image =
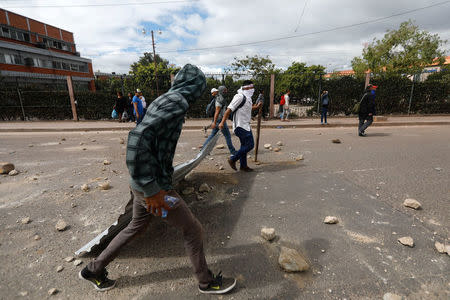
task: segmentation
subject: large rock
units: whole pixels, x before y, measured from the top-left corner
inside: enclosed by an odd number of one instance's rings
[[[325,218],[323,222],[327,224],[337,224],[339,221],[337,217],[333,216],[329,216],[325,217]]]
[[[277,147],[273,149],[274,152],[278,152],[282,149],[278,147]]]
[[[7,174],[11,171],[15,169],[15,168],[14,164],[6,162],[0,162],[0,174]]]
[[[414,241],[411,237],[407,236],[408,237],[402,237],[398,239],[398,242],[401,243],[401,244],[412,248],[413,246],[414,248]]]
[[[267,149],[271,148],[271,144],[264,144],[264,148]]]
[[[340,139],[334,139],[333,138],[332,143],[340,144],[341,143]]]
[[[261,235],[265,240],[270,241],[274,239],[276,237],[275,230],[274,228],[269,228],[263,227],[261,230]]]
[[[11,170],[8,174],[10,176],[15,176],[20,173],[18,171],[14,169],[15,170]]]
[[[391,293],[386,293],[385,295],[384,293],[383,300],[402,300],[402,297],[398,295]]]
[[[84,184],[81,186],[81,190],[85,192],[87,192],[91,189],[90,188],[87,184]]]
[[[63,220],[62,219],[58,220],[58,221],[55,226],[56,230],[61,231],[63,231],[67,229],[68,227],[67,223]]]
[[[105,159],[103,162],[104,165],[111,165],[111,162]]]
[[[303,155],[299,155],[294,159],[297,161],[304,160],[304,159]]]
[[[31,221],[32,220],[28,217],[24,217],[26,218],[22,218],[21,221],[22,224],[29,224]]]
[[[436,241],[435,243],[435,247],[439,253],[446,253],[445,245],[441,243]]]
[[[58,293],[58,290],[56,288],[52,288],[48,290],[48,295],[54,295]]]
[[[110,182],[101,182],[103,183],[99,183],[98,186],[100,190],[109,190],[111,187],[109,183]]]
[[[277,144],[279,146],[283,146],[283,143],[280,141],[278,141]]]
[[[403,203],[404,206],[412,208],[417,210],[421,208],[421,204],[417,200],[410,198],[406,199],[405,200]]]
[[[206,192],[210,192],[211,190],[211,189],[208,185],[207,183],[202,183],[204,184],[201,184],[199,188],[199,192],[203,193]]]
[[[300,272],[305,271],[309,269],[309,266],[305,259],[294,249],[287,248],[285,247],[281,247],[281,250],[280,255],[278,261],[279,265],[287,272]]]

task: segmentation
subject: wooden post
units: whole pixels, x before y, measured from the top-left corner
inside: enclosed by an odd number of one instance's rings
[[[260,135],[260,131],[261,123],[262,113],[263,105],[261,105],[261,106],[258,110],[257,128],[257,136],[256,140],[255,155],[254,162],[259,161],[257,160],[259,145]]]
[[[274,116],[274,90],[275,78],[275,74],[271,74],[270,81],[270,97],[269,118],[273,118]]]
[[[73,118],[74,121],[78,121],[76,105],[75,104],[75,100],[73,86],[72,78],[71,76],[67,76],[67,82],[69,94],[71,105],[72,110]]]
[[[172,72],[170,75],[171,86],[173,84],[174,78],[175,76]]]
[[[366,89],[370,82],[370,71],[367,71],[365,81],[365,85],[364,90]]]

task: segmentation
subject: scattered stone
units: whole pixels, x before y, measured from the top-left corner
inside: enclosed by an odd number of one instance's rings
[[[277,144],[279,146],[283,146],[283,143],[280,141],[278,141]]]
[[[83,151],[87,150],[87,148],[82,148]]]
[[[87,184],[84,184],[81,186],[81,190],[85,192],[87,192],[91,189],[90,188]]]
[[[197,148],[195,147],[190,148],[193,150],[197,150]]]
[[[225,145],[224,144],[220,144],[216,146],[216,149],[224,149],[225,147]]]
[[[280,255],[278,261],[279,264],[285,271],[290,272],[298,272],[305,271],[309,269],[309,265],[308,264],[302,256],[294,249],[287,248],[285,247],[281,247],[281,250]]]
[[[448,245],[445,246],[446,253],[450,256],[450,244]]]
[[[264,148],[267,149],[269,149],[271,146],[271,144],[264,144]]]
[[[60,231],[64,231],[66,230],[68,226],[66,222],[64,220],[60,219],[60,221],[59,219],[55,226],[56,230]]]
[[[61,138],[61,141],[66,141],[66,138]]]
[[[304,159],[303,155],[299,155],[294,159],[297,161],[304,160]]]
[[[111,165],[111,162],[105,159],[103,162],[104,165]]]
[[[411,247],[411,248],[414,247],[414,242],[412,238],[408,236],[406,237],[402,237],[398,239],[398,243],[399,242],[403,245]]]
[[[209,157],[209,160],[214,160],[214,157]]]
[[[332,143],[340,144],[341,143],[340,139],[334,139],[333,138]]]
[[[32,221],[31,220],[29,217],[25,217],[21,219],[21,223],[24,224],[28,224]]]
[[[15,168],[14,164],[6,162],[0,162],[0,174],[7,174],[13,170],[15,169]]]
[[[27,291],[23,291],[19,293],[20,296],[25,297],[29,294],[28,293]]]
[[[262,163],[259,161],[257,161],[256,160],[255,165],[260,165]]]
[[[446,253],[445,245],[441,243],[436,241],[435,243],[435,247],[439,253]]]
[[[323,249],[320,250],[322,251],[320,252],[325,253],[325,250]]]
[[[224,170],[224,166],[222,165],[220,165],[219,168],[219,170]]]
[[[64,261],[68,262],[72,262],[74,259],[74,257],[70,256],[65,258],[64,257]]]
[[[34,145],[33,144],[29,144],[28,147],[34,147]]]
[[[269,228],[263,227],[261,230],[261,235],[265,240],[270,241],[274,239],[276,237],[275,230],[274,228]]]
[[[275,152],[279,152],[281,149],[278,147],[277,147],[272,150]]]
[[[202,183],[204,184],[201,184],[199,188],[199,192],[203,193],[206,192],[210,192],[211,190],[211,189],[207,183]]]
[[[403,203],[404,206],[412,208],[417,210],[421,208],[421,204],[416,200],[411,198],[407,198],[409,199],[405,199],[405,201]]]
[[[110,182],[102,182],[104,183],[99,183],[98,185],[99,189],[104,190],[109,190],[111,187],[109,183]]]
[[[73,208],[77,207],[77,204],[73,203],[71,203],[71,207]]]
[[[383,300],[402,300],[402,297],[396,294],[390,293],[386,293],[385,295],[384,293]]]
[[[18,171],[14,169],[14,170],[11,171],[7,174],[10,176],[15,176],[20,173]]]
[[[271,147],[269,147],[269,150],[272,151],[274,149]]]
[[[78,259],[76,260],[72,263],[76,266],[78,266],[82,264],[82,260]]]
[[[125,142],[126,141],[122,138],[120,138],[119,141],[120,144],[124,144]]]
[[[35,239],[33,240],[37,240],[36,241],[41,239],[41,237],[40,236],[36,234],[33,238]]]
[[[327,224],[337,224],[339,221],[337,217],[333,216],[329,216],[325,217],[325,218],[323,222]]]
[[[96,142],[96,139],[92,139],[91,142]]]
[[[52,288],[48,290],[48,294],[51,296],[52,295],[54,295],[58,293],[58,290],[56,288]]]
[[[183,196],[184,195],[189,195],[193,193],[194,193],[195,190],[194,187],[188,187],[186,188],[182,191]]]
[[[84,145],[85,143],[84,142],[80,142],[79,146],[80,145]]]
[[[439,167],[433,168],[437,171],[442,171],[443,169]]]
[[[56,268],[56,272],[60,272],[65,268],[63,266],[59,266]]]

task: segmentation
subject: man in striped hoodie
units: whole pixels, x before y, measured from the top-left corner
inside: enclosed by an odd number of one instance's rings
[[[125,245],[138,233],[145,229],[152,215],[161,216],[163,207],[168,211],[166,222],[182,230],[186,251],[191,260],[201,293],[222,294],[227,292],[234,288],[237,281],[233,278],[225,278],[219,272],[216,276],[208,269],[203,248],[203,229],[201,225],[189,209],[183,199],[174,191],[172,186],[173,162],[176,147],[181,131],[185,115],[188,109],[204,91],[206,87],[206,80],[203,72],[193,65],[187,64],[177,74],[170,90],[166,93],[154,100],[148,108],[143,120],[129,134],[127,148],[126,163],[131,176],[130,185],[134,196],[133,205],[133,216],[129,225],[118,234],[101,254],[87,265],[79,274],[80,278],[90,281],[97,290],[104,291],[114,287],[115,281],[107,277],[106,266],[118,255],[121,248]],[[180,199],[176,207],[170,207],[164,200],[166,194]]]

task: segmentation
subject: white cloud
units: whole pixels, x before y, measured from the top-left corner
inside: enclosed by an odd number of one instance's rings
[[[304,1],[272,0],[251,1],[233,0],[224,1],[214,0],[202,0],[197,2],[187,3],[130,6],[69,8],[18,8],[10,10],[70,31],[74,32],[78,49],[84,57],[92,57],[94,69],[109,72],[113,71],[123,73],[127,72],[131,63],[137,60],[143,51],[151,51],[151,39],[142,35],[140,31],[144,23],[152,23],[159,27],[149,29],[165,28],[161,36],[156,35],[157,52],[162,52],[162,56],[179,65],[190,63],[200,65],[205,72],[217,72],[232,62],[235,56],[241,57],[247,55],[268,55],[278,67],[287,67],[294,61],[301,61],[310,64],[321,64],[331,70],[349,68],[351,59],[355,56],[361,54],[364,42],[369,42],[375,37],[380,39],[387,30],[397,28],[401,22],[410,19],[415,20],[419,27],[438,34],[444,39],[450,39],[450,27],[448,21],[449,4],[356,27],[295,38],[244,46],[201,51],[164,53],[170,50],[222,46],[304,34],[331,29],[340,26],[367,21],[435,3],[428,0],[417,0],[412,2],[408,0],[380,0],[376,3],[356,0],[333,0],[309,1],[300,28],[295,32]],[[82,0],[76,2],[71,0],[60,0],[57,5],[93,3],[92,1]],[[5,7],[22,4],[26,6],[29,2],[5,1]],[[38,0],[31,2],[35,5],[48,5],[49,1]],[[111,3],[111,0],[101,0],[94,3]],[[117,0],[122,3],[141,0]],[[132,54],[126,49],[137,49]],[[187,45],[186,38],[190,41]]]

